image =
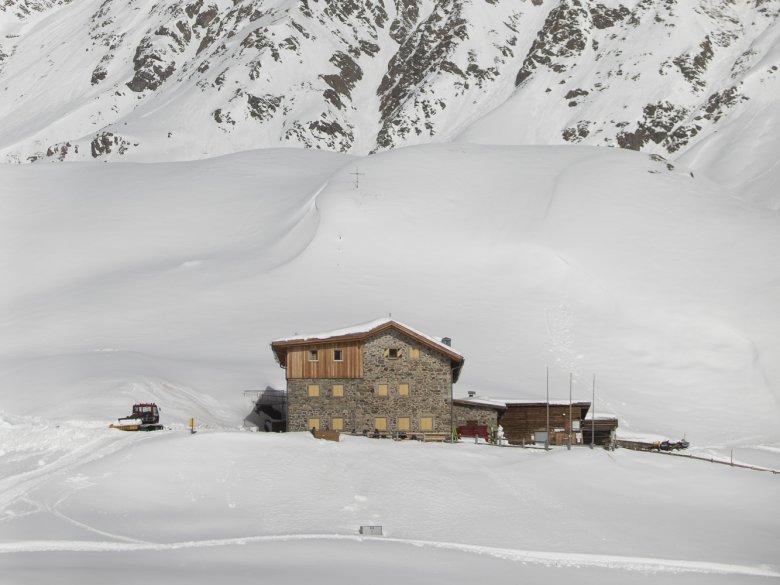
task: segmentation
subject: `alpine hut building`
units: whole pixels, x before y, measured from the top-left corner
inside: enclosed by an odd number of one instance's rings
[[[289,337],[273,341],[271,347],[276,360],[287,373],[287,431],[328,430],[394,436],[413,436],[421,438],[447,438],[452,429],[452,385],[457,381],[464,363],[464,357],[452,348],[449,339],[432,337],[391,319],[387,318],[344,329],[318,334]]]

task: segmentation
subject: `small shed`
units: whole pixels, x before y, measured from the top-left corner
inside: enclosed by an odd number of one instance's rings
[[[549,438],[549,443],[553,445],[566,445],[570,440],[572,444],[579,444],[583,442],[582,423],[590,407],[590,402],[554,402],[506,401],[506,410],[500,420],[504,434],[510,444],[526,444],[545,443]]]
[[[616,440],[615,436],[618,426],[618,419],[611,416],[597,416],[595,419],[591,418],[582,421],[582,431],[583,443],[587,445],[592,444],[605,446],[614,444]]]

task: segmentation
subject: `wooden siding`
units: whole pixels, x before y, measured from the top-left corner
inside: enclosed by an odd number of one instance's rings
[[[289,375],[291,354],[300,350],[308,350],[313,348],[328,347],[335,348],[348,347],[356,343],[361,343],[371,338],[393,331],[417,341],[422,345],[448,357],[451,363],[452,383],[457,382],[464,362],[464,357],[448,346],[434,341],[394,321],[389,321],[370,330],[351,334],[330,336],[317,339],[290,339],[273,341],[271,347],[280,365],[288,370],[287,379],[303,377],[297,371],[295,376]],[[420,359],[418,347],[413,355],[409,355],[413,359]]]
[[[513,404],[509,403],[500,421],[505,436],[511,444],[533,443],[535,432],[546,430],[547,408],[545,404]],[[552,441],[556,429],[563,429],[565,433],[570,432],[569,405],[549,405],[549,429]],[[576,421],[581,421],[588,409],[590,404],[575,403],[572,408],[572,418]]]
[[[363,377],[363,367],[362,342],[347,342],[349,343],[325,344],[315,344],[290,348],[287,355],[287,379],[357,379]],[[336,349],[342,350],[342,361],[334,361],[332,352]],[[311,349],[319,352],[318,361],[310,361],[309,357]]]

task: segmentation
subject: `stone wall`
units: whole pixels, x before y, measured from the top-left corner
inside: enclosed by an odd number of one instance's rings
[[[420,418],[430,416],[433,420],[433,433],[450,433],[450,408],[452,365],[448,357],[391,328],[365,340],[363,347],[364,379],[288,379],[288,431],[308,431],[308,419],[319,418],[321,429],[331,428],[332,417],[344,418],[344,431],[361,433],[375,430],[375,417],[387,417],[387,431],[391,433],[398,430],[398,417],[410,418],[410,433],[420,433]],[[308,397],[308,384],[319,384],[320,397]],[[344,397],[333,396],[333,384],[343,384]],[[398,349],[400,354],[396,360],[386,356],[386,349]],[[409,384],[409,396],[399,395],[399,384]],[[388,384],[388,396],[378,394],[378,384]],[[419,349],[419,358],[413,359],[410,348]]]
[[[498,425],[498,412],[494,409],[488,407],[459,405],[457,404],[453,407],[456,427],[466,425],[471,421],[475,421],[479,425],[485,425],[495,429]]]

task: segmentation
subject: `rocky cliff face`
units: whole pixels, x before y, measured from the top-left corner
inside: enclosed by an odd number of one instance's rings
[[[98,159],[158,160],[195,158],[257,147],[296,146],[364,153],[418,143],[459,139],[487,142],[599,144],[679,156],[737,115],[747,115],[778,90],[780,0],[263,0],[84,0],[70,4],[55,0],[5,0],[0,15],[0,159],[7,161]]]

